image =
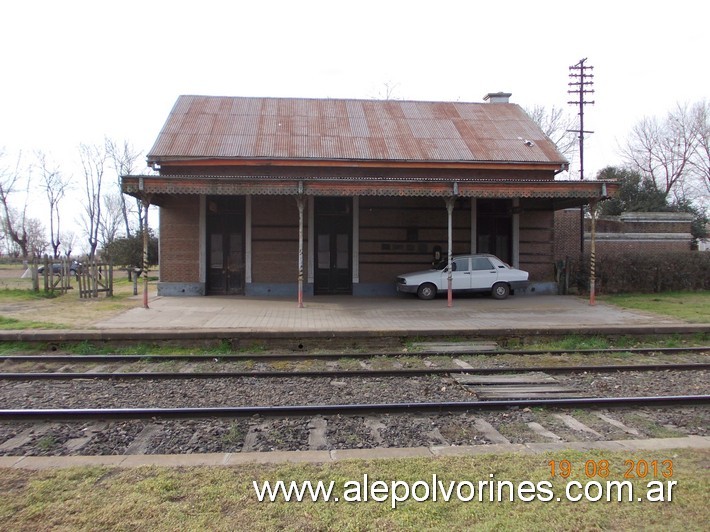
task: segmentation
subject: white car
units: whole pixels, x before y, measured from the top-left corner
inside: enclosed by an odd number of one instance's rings
[[[452,258],[452,290],[458,292],[487,292],[497,299],[504,299],[517,289],[525,289],[528,285],[528,272],[511,267],[493,255],[487,254],[458,255]],[[396,282],[397,291],[405,293],[415,293],[420,299],[431,300],[439,293],[445,293],[448,289],[448,262],[444,260],[431,269],[427,270],[404,274],[397,277]]]

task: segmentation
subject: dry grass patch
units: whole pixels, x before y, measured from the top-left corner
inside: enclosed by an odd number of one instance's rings
[[[0,317],[0,328],[9,329],[64,329],[68,328],[81,329],[91,329],[95,323],[112,317],[128,310],[142,305],[142,296],[133,296],[133,284],[119,277],[114,284],[114,296],[110,298],[101,293],[98,298],[80,299],[76,289],[63,294],[56,293],[53,297],[46,297],[42,291],[38,294],[31,291],[31,285],[27,279],[14,279],[10,281],[3,279],[0,285],[0,302],[2,306]],[[151,286],[148,293],[156,294],[155,286]]]
[[[2,470],[0,477],[0,527],[4,530],[53,529],[172,530],[332,530],[382,530],[443,529],[522,530],[541,529],[560,530],[633,529],[698,530],[705,528],[709,514],[706,504],[710,450],[676,450],[638,453],[600,452],[559,452],[542,455],[491,455],[457,458],[351,461],[320,465],[287,464],[274,466],[248,465],[235,468],[199,468],[173,469],[150,467],[125,470],[99,467],[41,471]],[[622,480],[625,460],[673,460],[673,480],[677,481],[672,502],[544,502],[536,500],[531,502],[450,501],[402,502],[393,510],[389,502],[258,502],[252,484],[253,480],[261,485],[265,481],[335,481],[334,495],[343,498],[345,483],[352,480],[362,481],[364,473],[372,480],[415,482],[421,480],[430,482],[434,473],[443,483],[494,479],[514,482],[551,480],[549,461],[568,459],[575,469],[571,479],[585,483],[584,465],[587,460],[609,460],[612,474],[605,480]],[[556,498],[563,495],[564,479],[552,479]],[[647,479],[632,481],[638,494],[644,493]]]

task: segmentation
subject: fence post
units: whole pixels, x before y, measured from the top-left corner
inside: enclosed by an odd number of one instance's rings
[[[113,264],[112,259],[109,259],[108,268],[109,268],[108,275],[108,287],[107,296],[112,298],[113,294]]]
[[[66,294],[68,290],[69,285],[70,271],[70,265],[65,257],[62,261],[62,271],[61,288],[62,294]]]
[[[45,253],[44,258],[44,268],[43,272],[44,284],[44,292],[47,293],[49,292],[49,285],[48,281],[49,267],[48,257]]]
[[[35,292],[39,292],[38,266],[37,259],[37,255],[34,255],[31,263],[29,266],[31,274],[32,284],[32,290]]]
[[[91,297],[98,297],[98,275],[99,269],[97,264],[94,259],[94,261],[92,264],[92,290]]]

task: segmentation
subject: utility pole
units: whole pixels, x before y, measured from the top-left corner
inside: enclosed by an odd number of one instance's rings
[[[585,65],[586,59],[585,57],[575,65],[569,67],[570,72],[569,76],[571,80],[568,84],[572,88],[568,90],[568,94],[578,94],[578,99],[574,101],[570,101],[567,103],[579,106],[580,126],[579,130],[569,130],[579,134],[580,164],[580,179],[584,180],[584,167],[583,163],[584,159],[584,133],[593,133],[593,131],[584,131],[584,105],[589,104],[594,104],[594,101],[585,101],[585,94],[595,93],[593,88],[592,90],[594,74],[587,71],[592,71],[594,67]]]
[[[593,84],[594,75],[592,72],[594,67],[585,65],[587,58],[583,58],[575,65],[569,67],[569,76],[571,80],[568,84],[570,88],[567,93],[578,95],[578,99],[567,103],[579,106],[580,125],[578,130],[571,130],[578,134],[579,140],[580,168],[580,180],[584,180],[584,139],[585,133],[594,133],[584,129],[584,105],[596,103],[585,99],[585,95],[594,93]],[[590,263],[591,274],[590,281],[590,304],[595,305],[595,247],[594,236],[596,209],[596,199],[592,201],[590,210],[592,218],[592,235]],[[580,258],[584,253],[584,208],[583,205],[580,209]]]

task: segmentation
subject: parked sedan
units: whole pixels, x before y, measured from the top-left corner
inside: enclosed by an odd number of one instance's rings
[[[452,289],[456,292],[483,292],[490,293],[495,299],[504,299],[517,289],[525,289],[528,285],[528,272],[511,267],[494,255],[486,254],[454,256],[452,260]],[[396,284],[398,292],[417,294],[420,299],[432,299],[439,293],[445,293],[448,289],[448,280],[449,274],[447,261],[443,261],[431,269],[427,270],[404,274],[397,277]]]
[[[81,270],[81,265],[78,261],[73,261],[69,266],[69,272],[71,276],[76,276]],[[62,273],[63,263],[53,263],[51,266],[53,276],[54,275],[58,275]],[[44,265],[40,265],[37,270],[39,274],[44,274]]]

